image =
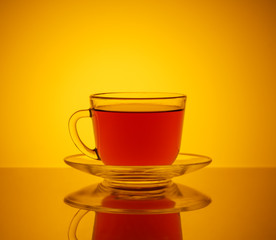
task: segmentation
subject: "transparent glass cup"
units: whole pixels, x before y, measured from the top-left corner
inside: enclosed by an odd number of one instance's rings
[[[91,95],[90,98],[91,108],[75,112],[71,117],[69,121],[69,129],[72,140],[82,153],[94,159],[102,160],[104,164],[109,165],[139,166],[148,165],[168,165],[173,163],[177,156],[180,148],[186,96],[182,94],[168,93],[103,93]],[[92,118],[94,132],[95,148],[91,149],[84,144],[80,138],[76,126],[79,119],[84,117],[88,117]]]

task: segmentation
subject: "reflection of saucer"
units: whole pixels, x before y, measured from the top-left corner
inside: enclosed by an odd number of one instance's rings
[[[211,163],[212,160],[208,157],[194,154],[186,154],[180,153],[172,165],[146,166],[120,166],[104,165],[101,161],[90,158],[82,154],[74,155],[66,157],[65,160],[66,164],[72,167],[82,171],[96,176],[101,177],[113,183],[113,186],[120,186],[124,185],[125,187],[130,186],[138,185],[143,188],[147,186],[151,185],[151,187],[156,186],[164,186],[169,183],[171,178],[180,176],[187,173],[195,171],[206,166]]]
[[[102,183],[92,185],[73,193],[65,197],[64,201],[69,205],[76,208],[99,212],[111,213],[134,214],[151,214],[174,213],[199,209],[208,205],[211,201],[211,199],[205,195],[189,187],[179,184],[171,183],[166,188],[142,191],[138,190],[126,190],[114,189],[104,182]]]

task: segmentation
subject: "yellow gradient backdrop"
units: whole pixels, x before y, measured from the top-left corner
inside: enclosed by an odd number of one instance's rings
[[[78,152],[70,138],[67,127],[68,118],[75,110],[89,108],[88,96],[93,93],[113,91],[157,91],[186,93],[188,97],[183,134],[182,151],[208,155],[214,159],[212,166],[232,167],[237,166],[276,166],[274,151],[276,139],[275,76],[275,1],[263,0],[242,0],[226,1],[212,0],[178,1],[148,0],[130,1],[82,0],[78,1],[50,0],[5,0],[0,3],[1,44],[0,69],[1,92],[0,99],[1,108],[0,141],[1,145],[0,160],[0,167],[59,167],[64,166],[63,157]],[[90,122],[84,120],[79,123],[83,138],[92,144],[92,128]]]

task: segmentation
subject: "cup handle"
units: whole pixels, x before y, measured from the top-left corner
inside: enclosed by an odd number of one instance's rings
[[[68,239],[71,240],[78,240],[77,235],[77,229],[79,224],[81,220],[89,211],[90,210],[87,210],[79,209],[71,221],[68,232]]]
[[[77,129],[77,123],[80,118],[83,118],[88,117],[92,118],[92,114],[91,109],[87,109],[85,110],[81,110],[74,113],[69,120],[69,131],[72,139],[77,148],[86,155],[94,159],[99,160],[100,160],[100,158],[97,152],[97,149],[91,149],[84,144],[80,138]]]

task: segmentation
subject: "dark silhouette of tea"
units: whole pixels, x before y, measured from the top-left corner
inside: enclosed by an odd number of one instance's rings
[[[99,155],[104,164],[109,165],[161,165],[168,165],[173,163],[179,152],[182,130],[184,110],[173,106],[168,106],[149,104],[122,104],[118,105],[103,106],[98,109],[92,109],[92,116],[95,135],[96,147]]]

